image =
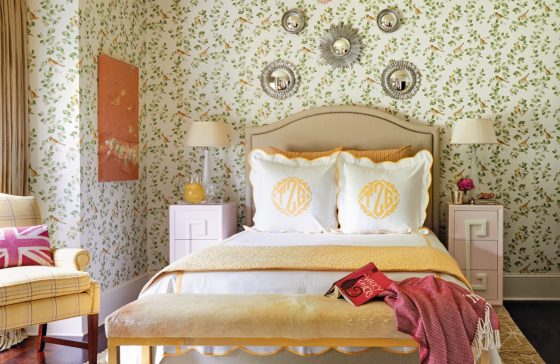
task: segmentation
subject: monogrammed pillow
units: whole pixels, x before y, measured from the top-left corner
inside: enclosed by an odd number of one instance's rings
[[[253,191],[253,202],[255,207],[254,222],[254,228],[261,231],[276,232],[292,232],[315,233],[325,232],[337,228],[338,224],[336,214],[336,162],[338,153],[312,160],[301,158],[289,158],[279,154],[269,154],[261,150],[257,149],[252,151],[249,156],[250,168],[250,181]]]
[[[431,168],[433,160],[431,153],[423,149],[413,157],[405,158],[397,162],[389,162],[375,163],[367,158],[356,158],[352,154],[345,152],[340,153],[338,162],[339,168],[339,185],[340,189],[337,201],[340,230],[344,233],[381,233],[385,232],[404,233],[415,231],[422,226],[426,217],[426,211],[429,201],[429,189],[431,182]]]

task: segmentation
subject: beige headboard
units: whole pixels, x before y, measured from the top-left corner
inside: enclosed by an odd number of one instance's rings
[[[253,148],[264,148],[272,146],[287,150],[302,151],[317,151],[326,150],[342,146],[358,149],[381,149],[412,145],[414,153],[422,149],[430,150],[434,158],[432,169],[432,185],[430,189],[430,198],[425,225],[429,227],[437,234],[439,229],[439,129],[435,126],[420,125],[405,121],[385,112],[361,106],[327,106],[304,111],[268,125],[246,129],[246,149],[247,155]],[[246,183],[246,224],[251,225],[254,212],[251,184],[249,182],[249,168],[247,164]]]

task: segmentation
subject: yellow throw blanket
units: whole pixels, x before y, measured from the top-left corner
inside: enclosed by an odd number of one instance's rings
[[[166,274],[177,272],[245,271],[274,270],[288,270],[337,271],[348,272],[356,270],[373,261],[382,272],[432,272],[451,275],[470,287],[470,284],[461,271],[456,261],[447,253],[431,247],[394,247],[345,246],[333,245],[311,246],[227,246],[221,245],[207,248],[187,256],[171,264],[156,274],[145,286],[142,291],[146,290],[154,281]]]

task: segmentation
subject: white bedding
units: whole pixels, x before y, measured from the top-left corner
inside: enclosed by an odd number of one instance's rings
[[[165,275],[152,284],[141,296],[168,293],[196,293],[277,294],[324,294],[332,283],[350,272],[290,271],[241,271],[239,272],[222,272],[178,273]],[[421,234],[362,234],[358,235],[331,233],[323,234],[277,233],[260,232],[249,229],[226,239],[222,244],[233,246],[271,246],[326,245],[393,246],[424,246],[429,245],[446,252],[446,250],[435,234],[427,229]],[[159,347],[156,351],[156,363],[164,356],[175,356],[193,349],[207,355],[223,355],[238,348],[221,346],[219,347]],[[330,349],[322,347],[291,347],[286,349],[300,355],[318,355]],[[435,273],[391,272],[386,274],[393,280],[400,280],[411,277],[424,277]],[[275,353],[283,349],[278,347],[245,347],[241,349],[251,353],[263,355]],[[403,347],[386,349],[403,353],[415,352],[416,348]],[[334,348],[341,352],[359,352],[365,349],[357,347]],[[127,355],[127,362],[135,362],[133,352],[128,350],[120,355]],[[465,286],[453,277],[445,275],[439,277]]]

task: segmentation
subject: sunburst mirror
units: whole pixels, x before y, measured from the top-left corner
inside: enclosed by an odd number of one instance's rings
[[[332,25],[330,29],[322,36],[319,47],[323,58],[327,63],[336,68],[350,67],[355,63],[359,62],[362,52],[362,39],[357,30],[343,23],[339,23],[338,25]]]
[[[289,62],[281,60],[277,60],[267,65],[263,70],[260,78],[262,87],[266,94],[277,99],[285,99],[296,93],[300,82],[300,76],[295,66]]]
[[[412,97],[419,90],[421,75],[415,65],[407,61],[393,61],[382,71],[381,80],[382,86],[386,94],[396,99],[404,99]]]

